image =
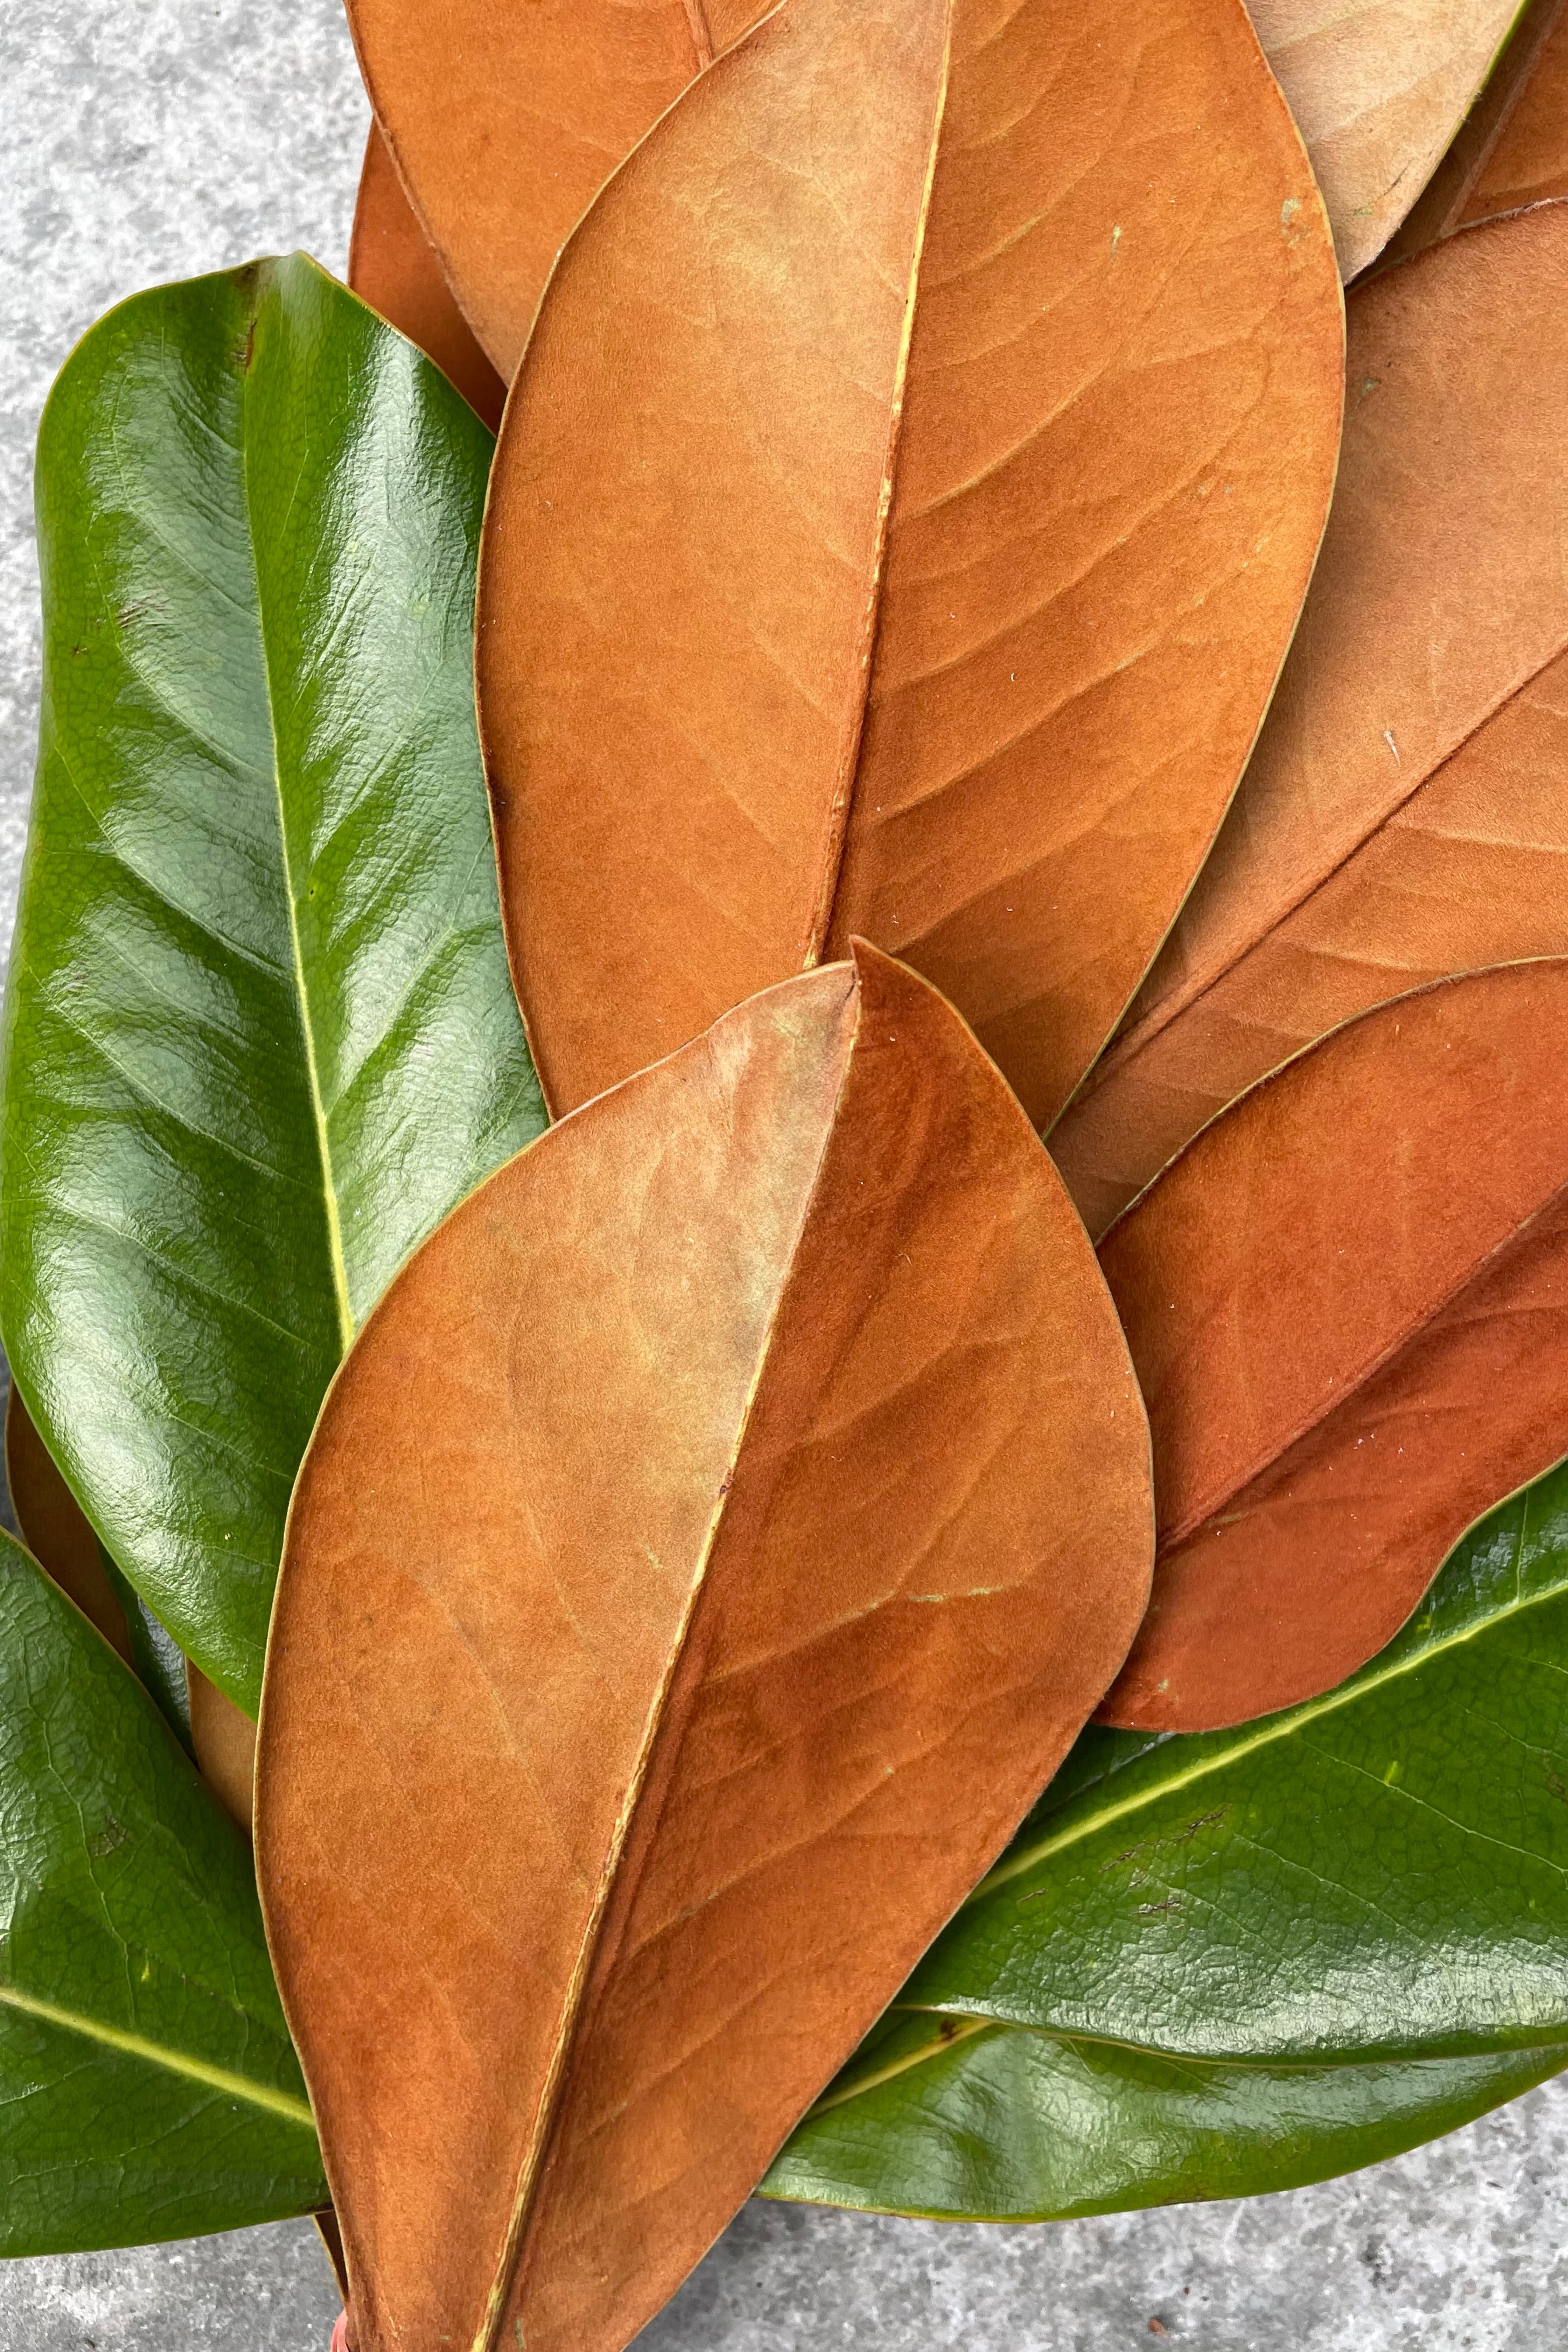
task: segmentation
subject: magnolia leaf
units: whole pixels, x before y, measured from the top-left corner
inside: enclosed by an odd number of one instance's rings
[[[1320,564],[1273,710],[1218,845],[1121,1037],[1049,1140],[1090,1231],[1098,1234],[1205,1120],[1289,1055],[1351,1015],[1432,977],[1516,958],[1568,951],[1568,207],[1552,208],[1459,236],[1359,289],[1350,302],[1350,398],[1338,492]]]
[[[1343,276],[1351,279],[1375,257],[1418,197],[1486,81],[1520,8],[1520,0],[1247,0],[1248,11],[1303,135],[1331,221]]]
[[[540,1129],[542,1113],[508,981],[474,719],[469,644],[475,544],[491,444],[478,420],[431,363],[301,256],[134,297],[94,329],[73,353],[49,401],[39,438],[38,490],[46,635],[41,756],[7,997],[0,1202],[0,1322],[26,1408],[107,1550],[200,1670],[253,1716],[289,1491],[322,1393],[353,1330],[403,1256],[458,1197]]]
[[[105,1552],[37,1433],[15,1384],[8,1392],[5,1433],[7,1481],[16,1525],[36,1559],[139,1676],[189,1754],[193,1749],[185,1663],[166,1632]]]
[[[1568,2065],[1568,2046],[1459,2058],[1305,2066],[1206,2062],[928,2013],[891,2020],[799,2126],[760,2185],[764,2196],[951,2221],[1042,2221],[1292,2189],[1380,2160],[1461,2126]]]
[[[1568,9],[1556,0],[1518,85],[1512,103],[1470,185],[1455,226],[1465,226],[1545,200],[1568,196]]]
[[[606,179],[693,77],[761,14],[759,0],[531,0],[527,6],[498,7],[489,0],[347,0],[363,74],[385,140],[447,278],[495,369],[510,383],[556,252]]]
[[[311,2114],[272,1983],[247,1848],[182,1752],[150,1698],[108,1644],[18,1546],[0,1534],[0,2252],[10,2257],[174,2239],[309,2211],[325,2200]]]
[[[1202,1133],[1105,1237],[1100,1252],[1149,1408],[1161,1543],[1150,1612],[1103,1712],[1108,1721],[1169,1730],[1196,1730],[1247,1719],[1332,1687],[1386,1643],[1415,1605],[1447,1550],[1487,1508],[1568,1454],[1568,960],[1542,960],[1441,982],[1361,1016],[1261,1083]]]
[[[1527,0],[1488,83],[1404,224],[1384,250],[1383,263],[1417,252],[1458,229],[1550,196],[1568,194],[1568,135],[1562,118],[1568,96],[1568,7],[1563,0]]]
[[[1298,139],[1240,7],[1191,0],[1019,7],[1001,26],[979,0],[945,0],[787,2],[697,81],[630,158],[571,241],[552,278],[502,426],[482,549],[478,673],[513,968],[549,1097],[569,1108],[695,1034],[731,1004],[866,935],[921,970],[964,1013],[1037,1121],[1056,1113],[1121,1014],[1206,851],[1262,717],[1311,569],[1331,482],[1342,404],[1340,298],[1326,226]]]
[[[360,181],[350,249],[348,284],[364,301],[422,349],[455,385],[493,433],[504,404],[506,387],[476,341],[442,274],[440,264],[399,182],[389,151],[373,122]]]
[[[1181,1738],[1089,1733],[1004,1861],[961,1910],[900,1995],[900,2003],[1199,2058],[1356,2063],[1536,2050],[1560,2066],[1568,2034],[1568,1470],[1558,1469],[1496,1512],[1460,1546],[1398,1638],[1351,1681],[1300,1707],[1239,1728]]]
[[[260,1738],[257,1850],[271,1946],[315,2102],[349,2262],[357,2352],[449,2339],[585,2352],[624,2344],[699,2258],[1049,1776],[1123,1654],[1145,1601],[1152,1533],[1146,1427],[1115,1318],[1082,1229],[1020,1108],[951,1009],[914,975],[861,945],[854,961],[785,982],[559,1127],[460,1207],[400,1274],[340,1372],[300,1476],[278,1599]]]
[[[249,1836],[252,1825],[257,1727],[248,1716],[187,1661],[187,1704],[193,1749],[199,1768],[232,1820]]]
[[[134,1672],[136,1666],[126,1613],[108,1572],[96,1536],[43,1444],[14,1384],[7,1398],[5,1430],[5,1473],[16,1524],[37,1561]]]

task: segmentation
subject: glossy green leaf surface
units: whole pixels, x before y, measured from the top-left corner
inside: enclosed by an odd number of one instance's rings
[[[296,1465],[343,1344],[403,1257],[444,1213],[544,1123],[505,963],[471,685],[472,576],[490,437],[435,366],[302,256],[138,295],[95,327],[69,359],[44,415],[37,477],[46,656],[39,769],[7,998],[0,1196],[0,1322],[20,1393],[107,1549],[179,1643],[219,1687],[254,1715],[281,1529]]]
[[[1339,1688],[1287,1712],[1220,1733],[1163,1738],[1090,1731],[1005,1856],[936,1943],[905,1989],[900,2003],[1195,2057],[1300,2061],[1451,2055],[1568,2043],[1568,1467],[1561,1467],[1494,1512],[1454,1551],[1417,1612],[1380,1656]]]
[[[202,2232],[311,2210],[326,2198],[310,2112],[271,1978],[248,1850],[132,1673],[17,1544],[0,1534],[0,2254],[85,2250]]]
[[[929,2015],[902,2017],[876,2038],[793,2136],[762,2185],[767,2196],[949,2220],[1039,2221],[1289,2189],[1373,2163],[1454,2128],[1568,2065],[1568,2047],[1452,2058],[1296,2067],[1193,2060]]]

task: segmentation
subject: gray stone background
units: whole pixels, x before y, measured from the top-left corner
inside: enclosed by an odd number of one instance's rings
[[[644,2352],[1115,2352],[1161,2337],[1211,2352],[1542,2352],[1563,2342],[1568,2286],[1563,2185],[1568,2171],[1568,2077],[1442,2142],[1366,2173],[1287,2196],[1036,2229],[951,2227],[752,2204],[642,2341]],[[31,778],[38,635],[29,475],[37,421],[48,383],[73,341],[101,311],[141,287],[302,245],[331,269],[342,268],[366,113],[339,0],[9,0],[0,15],[0,952],[8,940]],[[173,2246],[0,2264],[0,2352],[326,2352],[338,2298],[311,2228],[299,2222]]]

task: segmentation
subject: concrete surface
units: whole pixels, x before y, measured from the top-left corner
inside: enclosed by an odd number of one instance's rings
[[[1561,2183],[1568,2170],[1568,2085],[1554,2084],[1441,2143],[1373,2171],[1287,2197],[1036,2230],[958,2230],[753,2204],[643,2340],[644,2352],[1108,2352],[1168,2338],[1215,2352],[1546,2352],[1563,2340],[1568,2271]],[[11,0],[0,18],[0,933],[8,940],[32,761],[37,632],[29,481],[33,431],[48,382],[74,339],[103,309],[142,286],[300,245],[341,268],[366,114],[338,0]],[[0,2352],[325,2352],[337,2297],[312,2230],[297,2223],[172,2247],[0,2265]]]

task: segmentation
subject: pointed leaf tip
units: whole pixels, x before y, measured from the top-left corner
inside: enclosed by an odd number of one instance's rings
[[[859,944],[852,964],[824,967],[752,999],[690,1045],[573,1115],[458,1208],[396,1279],[336,1380],[300,1479],[279,1585],[260,1737],[257,1849],[273,1948],[311,2086],[349,2259],[358,2352],[450,2336],[582,2352],[624,2344],[698,2258],[1039,1790],[1123,1655],[1145,1600],[1152,1532],[1145,1423],[1119,1328],[1083,1232],[1019,1106],[951,1009],[904,967]]]
[[[637,150],[573,236],[550,284],[499,442],[482,551],[478,671],[513,969],[551,1101],[567,1109],[699,1033],[727,1007],[862,933],[924,972],[972,1023],[1038,1124],[1055,1117],[1119,1019],[1204,858],[1265,709],[1316,554],[1332,480],[1342,400],[1342,306],[1327,226],[1299,140],[1239,5],[1107,0],[1068,10],[1031,0],[999,22],[981,0],[822,0],[781,7],[705,73]]]
[[[1518,964],[1438,983],[1359,1017],[1252,1090],[1203,1132],[1104,1238],[1100,1252],[1147,1401],[1153,1440],[1160,1549],[1150,1611],[1101,1719],[1155,1730],[1205,1730],[1269,1713],[1337,1685],[1395,1634],[1458,1538],[1491,1506],[1568,1454],[1568,960]]]

